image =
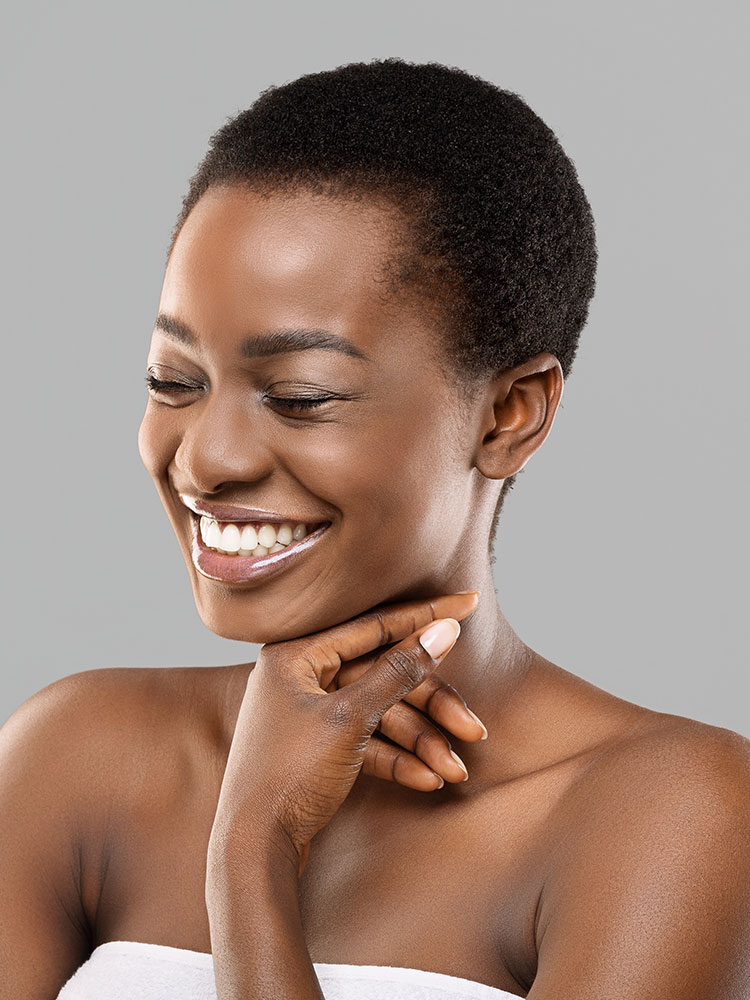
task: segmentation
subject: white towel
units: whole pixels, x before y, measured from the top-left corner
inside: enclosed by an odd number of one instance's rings
[[[216,1000],[212,956],[208,953],[138,942],[117,941],[100,944],[61,989],[56,1000]],[[314,967],[326,1000],[517,1000],[517,996],[490,986],[454,976],[405,968],[316,963]]]

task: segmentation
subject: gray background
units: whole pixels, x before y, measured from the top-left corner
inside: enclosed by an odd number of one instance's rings
[[[1,67],[4,121],[2,246],[4,483],[2,719],[33,692],[58,677],[92,667],[221,664],[252,660],[258,647],[214,637],[199,620],[177,541],[137,452],[136,434],[146,400],[143,378],[169,232],[210,134],[267,86],[340,63],[391,55],[458,65],[521,94],[557,134],[577,167],[597,220],[600,255],[598,290],[553,432],[519,478],[501,519],[495,571],[501,607],[524,640],[559,665],[628,700],[750,734],[747,638],[747,402],[749,362],[746,307],[747,235],[746,23],[739,3],[490,2],[268,3],[25,3],[6,13]]]

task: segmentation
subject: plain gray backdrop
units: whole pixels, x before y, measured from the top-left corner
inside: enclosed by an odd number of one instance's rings
[[[137,432],[147,398],[143,378],[171,226],[211,133],[270,85],[347,62],[390,56],[459,66],[520,94],[556,133],[577,168],[596,218],[600,258],[597,292],[553,430],[508,496],[497,539],[496,586],[503,611],[524,641],[561,666],[630,701],[750,734],[748,663],[748,497],[747,174],[747,23],[740,2],[446,2],[310,3],[73,2],[57,4],[28,0],[6,11],[0,67],[4,110],[2,244],[4,483],[2,720],[37,689],[68,673],[108,666],[216,665],[254,660],[258,647],[216,637],[200,623],[179,546],[137,451]]]

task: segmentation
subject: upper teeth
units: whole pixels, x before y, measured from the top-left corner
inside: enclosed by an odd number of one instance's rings
[[[272,552],[280,551],[292,542],[305,538],[309,531],[305,524],[284,523],[277,526],[267,523],[254,525],[249,523],[225,523],[223,530],[215,520],[202,515],[200,522],[200,530],[205,546],[227,554],[234,554],[260,556]]]

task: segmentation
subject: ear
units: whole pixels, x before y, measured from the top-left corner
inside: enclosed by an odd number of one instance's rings
[[[521,470],[545,440],[551,429],[563,394],[564,382],[561,365],[555,356],[547,352],[543,352],[521,365],[504,372],[492,381],[486,391],[481,418],[481,438],[478,443],[475,465],[486,478],[497,480],[505,479]]]

